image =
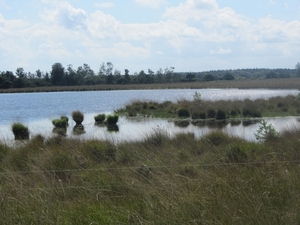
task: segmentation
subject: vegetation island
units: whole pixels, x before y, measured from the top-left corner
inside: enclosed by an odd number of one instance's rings
[[[0,221],[4,224],[298,224],[300,220],[300,158],[299,143],[300,131],[298,122],[294,129],[280,133],[270,124],[265,121],[262,117],[281,116],[300,116],[300,96],[273,97],[267,100],[262,99],[239,101],[203,101],[199,93],[195,92],[194,99],[160,103],[135,101],[116,111],[114,115],[98,114],[95,118],[95,125],[115,126],[118,121],[118,115],[130,116],[159,117],[200,124],[211,122],[217,123],[236,122],[247,119],[259,119],[260,125],[255,134],[258,142],[250,142],[219,131],[214,131],[197,140],[192,133],[181,133],[171,138],[166,131],[158,128],[141,141],[114,144],[109,141],[93,139],[89,140],[74,139],[66,137],[59,132],[48,138],[41,135],[36,135],[29,138],[28,128],[18,123],[12,125],[13,132],[19,132],[14,145],[10,145],[4,142],[0,142]],[[201,88],[218,87],[299,89],[300,64],[293,70],[270,70],[262,69],[223,71],[212,71],[208,73],[175,73],[170,69],[162,71],[162,76],[150,71],[128,76],[113,72],[109,63],[103,65],[102,74],[94,75],[86,64],[75,71],[70,65],[66,70],[57,62],[52,67],[50,74],[37,73],[33,76],[18,69],[18,75],[8,72],[2,72],[0,78],[0,92],[58,91],[73,91],[142,88]],[[69,118],[63,117],[51,121],[56,129],[66,129]],[[85,116],[79,111],[73,111],[72,116],[78,129],[82,131],[81,124]]]

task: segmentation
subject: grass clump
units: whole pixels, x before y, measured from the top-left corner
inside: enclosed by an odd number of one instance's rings
[[[117,114],[113,114],[115,115],[108,115],[106,119],[107,125],[116,125],[118,121],[119,117]]]
[[[95,121],[96,124],[100,124],[104,123],[105,119],[106,119],[106,115],[104,114],[98,114],[98,115],[94,117]]]
[[[73,111],[72,113],[72,117],[76,124],[78,125],[82,124],[83,120],[84,120],[84,116],[82,112],[78,111]]]
[[[66,128],[68,125],[68,121],[69,119],[67,117],[63,116],[59,119],[56,119],[52,120],[52,124],[57,128]]]
[[[13,123],[12,127],[12,131],[14,135],[16,140],[20,140],[29,139],[29,132],[28,127],[27,127],[20,123]]]

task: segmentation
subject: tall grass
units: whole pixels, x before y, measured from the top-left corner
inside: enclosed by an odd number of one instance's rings
[[[300,173],[299,169],[300,155],[298,150],[300,131],[286,132],[274,142],[253,143],[229,136],[221,132],[215,132],[208,134],[199,140],[194,139],[193,134],[179,134],[173,139],[162,130],[158,130],[141,142],[126,142],[115,145],[107,141],[67,139],[59,136],[47,139],[40,136],[34,137],[24,145],[13,148],[0,144],[0,179],[1,185],[0,200],[0,220],[2,224],[297,224],[300,220]]]

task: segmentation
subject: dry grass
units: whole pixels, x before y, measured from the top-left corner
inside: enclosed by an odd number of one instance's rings
[[[112,85],[108,85],[104,84],[100,85],[71,86],[47,87],[39,87],[23,88],[1,89],[0,93],[30,92],[50,92],[73,91],[81,91],[118,90],[129,90],[152,89],[191,89],[214,88],[232,88],[249,89],[253,88],[274,89],[300,89],[300,78],[284,78],[282,79],[266,79],[244,80],[238,80],[226,81],[224,80],[208,82],[167,83],[147,84],[140,84],[118,85],[116,84]]]

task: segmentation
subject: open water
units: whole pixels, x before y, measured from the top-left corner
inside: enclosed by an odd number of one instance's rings
[[[160,102],[169,101],[175,101],[183,99],[192,100],[195,92],[200,93],[203,100],[234,100],[238,99],[242,100],[247,98],[252,100],[260,98],[266,99],[277,96],[298,95],[299,90],[279,90],[257,89],[242,90],[237,89],[168,89],[166,90],[136,90],[114,91],[63,92],[27,93],[0,94],[0,139],[6,141],[10,141],[14,139],[11,129],[11,124],[15,122],[20,122],[29,127],[31,135],[40,134],[47,136],[53,135],[53,131],[52,119],[58,118],[62,115],[68,116],[70,123],[67,133],[68,137],[73,137],[85,139],[93,138],[98,139],[108,139],[115,142],[139,140],[160,129],[166,132],[171,136],[181,132],[185,132],[194,133],[195,137],[198,138],[216,128],[195,126],[191,124],[184,128],[176,126],[173,122],[166,121],[168,120],[143,118],[139,120],[130,120],[121,117],[118,123],[119,132],[108,132],[106,127],[95,126],[93,117],[100,113],[110,113],[117,109],[122,107],[134,100],[148,100]],[[228,125],[219,129],[232,135],[239,136],[248,140],[254,140],[254,133],[259,124],[254,124],[246,127],[241,125]],[[73,127],[75,124],[71,119],[71,113],[75,110],[79,110],[84,113],[85,117],[83,124],[85,129],[85,133],[81,135],[77,135],[73,134]],[[278,130],[289,129],[299,126],[297,118],[289,117],[280,120],[272,119],[270,121]]]

